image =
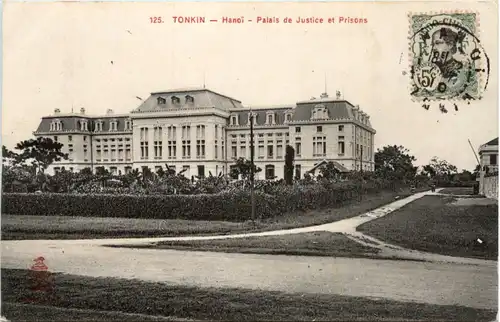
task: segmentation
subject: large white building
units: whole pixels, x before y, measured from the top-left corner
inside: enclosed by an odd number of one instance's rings
[[[154,170],[168,166],[178,171],[185,169],[187,177],[221,173],[228,175],[234,160],[240,157],[250,159],[250,112],[254,115],[254,130],[255,164],[263,170],[256,175],[257,180],[272,177],[283,178],[286,145],[291,145],[295,150],[295,172],[301,177],[321,161],[333,161],[340,171],[360,169],[370,171],[374,170],[374,136],[376,132],[371,125],[369,115],[339,96],[335,99],[323,93],[320,98],[298,102],[293,105],[258,107],[244,107],[240,101],[207,89],[185,89],[151,93],[150,97],[128,115],[115,115],[111,109],[103,116],[88,116],[82,107],[79,113],[63,114],[56,108],[54,115],[43,117],[34,136],[50,137],[64,145],[63,152],[69,153],[69,159],[52,165],[47,171],[52,174],[63,168],[73,171],[89,168],[95,171],[97,167],[103,167],[114,173],[125,173],[134,169],[150,168]]]

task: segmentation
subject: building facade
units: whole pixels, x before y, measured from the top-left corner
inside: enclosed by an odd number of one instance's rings
[[[496,138],[480,146],[479,150],[480,162],[481,168],[479,174],[479,193],[489,198],[498,199],[498,138]]]
[[[43,117],[34,136],[50,137],[64,145],[63,152],[69,153],[69,159],[53,164],[47,171],[52,174],[63,168],[73,171],[89,168],[95,171],[99,166],[117,174],[147,167],[154,171],[167,166],[178,171],[185,170],[186,177],[222,174],[228,175],[236,159],[242,157],[250,160],[250,115],[254,116],[254,142],[255,164],[263,170],[256,175],[257,179],[276,177],[283,178],[286,146],[290,144],[295,150],[295,174],[301,177],[321,162],[332,161],[341,171],[360,170],[372,171],[374,167],[374,138],[376,131],[372,128],[369,116],[358,107],[339,97],[330,99],[325,92],[320,98],[283,106],[244,107],[240,101],[207,89],[187,89],[151,93],[150,97],[128,115],[115,115],[111,109],[103,116],[88,116],[82,107],[80,113],[62,114],[58,108],[52,116]]]

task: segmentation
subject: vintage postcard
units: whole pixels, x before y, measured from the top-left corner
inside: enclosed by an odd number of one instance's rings
[[[269,321],[496,321],[498,309],[498,1],[465,1],[329,2],[153,2],[3,1],[2,6],[2,69],[1,321]]]

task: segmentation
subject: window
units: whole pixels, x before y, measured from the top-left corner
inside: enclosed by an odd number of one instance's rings
[[[299,127],[295,127],[295,133],[301,133],[301,128]]]
[[[216,140],[215,139],[214,152],[214,159],[218,159],[218,143],[217,145],[218,141]]]
[[[301,166],[300,164],[296,164],[295,167],[295,177],[298,181],[301,177]]]
[[[101,153],[101,149],[96,149],[96,161],[101,161],[101,156],[102,158]]]
[[[171,99],[172,104],[176,104],[174,105],[180,104],[180,99],[178,97],[174,96],[172,96]]]
[[[274,165],[266,165],[265,168],[265,176],[266,180],[270,179],[274,179],[275,177],[275,169]]]
[[[338,127],[338,131],[341,132],[345,131],[344,130],[344,125],[339,125]]]
[[[275,122],[275,113],[272,112],[268,112],[267,115],[267,124],[270,125],[274,124]]]
[[[322,133],[322,126],[317,126],[317,131],[318,133]]]
[[[88,161],[88,150],[85,148],[84,147],[83,153],[84,161]]]
[[[326,154],[326,137],[320,137],[322,136],[318,137],[313,137],[313,156],[325,156]]]
[[[97,122],[96,120],[95,126],[95,130],[93,131],[97,132],[102,131],[103,127],[103,122],[99,120]]]
[[[189,159],[191,156],[191,149],[190,140],[183,140],[182,143],[182,158],[187,159]]]
[[[83,120],[81,121],[80,122],[80,130],[83,131],[88,131],[88,124],[87,120]]]
[[[116,161],[116,149],[113,147],[111,150],[111,161]]]
[[[231,157],[234,159],[238,158],[237,157],[237,148],[236,146],[232,146],[231,149]]]
[[[203,139],[205,138],[205,125],[197,125],[196,128],[196,137],[200,139],[200,138]]]
[[[497,165],[497,156],[496,154],[492,154],[491,156],[490,154],[490,165]]]
[[[182,125],[182,158],[187,159],[191,158],[191,153],[190,128],[192,128],[188,125],[184,125],[183,127]]]
[[[205,177],[205,166],[203,165],[198,165],[198,177],[203,178]]]
[[[215,138],[218,138],[218,125],[215,125]]]
[[[192,96],[188,95],[185,96],[186,102],[188,104],[193,104],[194,102],[194,98]]]
[[[117,131],[117,127],[118,121],[114,120],[110,122],[110,126],[109,131]]]
[[[295,153],[297,157],[300,157],[301,155],[301,142],[296,142],[295,145]]]
[[[190,166],[188,165],[183,165],[182,168],[183,173],[189,175]]]
[[[166,104],[166,99],[162,97],[158,97],[157,99],[158,105],[162,105]]]
[[[240,146],[240,157],[246,158],[246,146]]]
[[[338,140],[343,140],[346,138],[343,136],[338,136]]]
[[[183,125],[185,126],[182,126],[182,139],[185,140],[190,140],[190,135],[191,129],[190,131],[191,126],[187,125]]]
[[[154,158],[157,159],[161,159],[162,157],[162,150],[163,134],[162,127],[154,127]]]
[[[175,142],[176,138],[176,127],[174,126],[168,126],[167,131],[168,129],[168,139],[170,140],[174,140]]]
[[[124,159],[124,151],[121,147],[118,151],[118,157],[119,161],[123,161]]]
[[[196,150],[197,158],[202,159],[206,158],[205,157],[205,140],[197,140],[197,145]]]
[[[292,114],[291,113],[287,113],[286,116],[286,121],[288,122],[292,121]]]
[[[282,141],[280,140],[278,141],[277,142],[277,149],[276,154],[277,152],[277,158],[279,159],[283,158],[283,150]]]
[[[128,174],[132,172],[132,167],[128,166],[127,166],[123,169],[125,170],[125,174]]]
[[[223,160],[227,159],[226,158],[225,153],[224,141],[222,141],[221,144],[221,155]]]
[[[264,143],[263,141],[259,141],[258,150],[258,157],[259,159],[263,159],[264,157],[264,152],[265,154],[264,147]]]
[[[232,115],[231,118],[231,125],[237,125],[237,117],[236,115]]]
[[[345,151],[345,142],[341,141],[342,142],[338,142],[338,153],[340,156],[344,155]]]
[[[148,128],[143,127],[143,128],[140,129],[140,145],[141,159],[148,159],[149,155],[148,146]]]
[[[117,173],[117,167],[110,167],[110,171],[112,175],[116,175]]]
[[[269,158],[273,158],[274,156],[273,151],[274,153],[273,149],[273,145],[268,145],[267,148],[267,157]]]
[[[58,141],[58,137],[56,136],[55,135],[53,139],[56,143]]]
[[[126,120],[125,123],[125,130],[132,130],[132,121],[130,120]]]
[[[70,134],[68,137],[68,141],[71,142],[72,142],[72,137]]]

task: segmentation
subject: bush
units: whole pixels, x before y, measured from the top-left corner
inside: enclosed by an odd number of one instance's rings
[[[164,219],[218,220],[235,221],[247,221],[251,216],[250,196],[248,192],[243,191],[238,193],[232,193],[196,195],[124,195],[102,194],[73,194],[51,193],[36,194],[18,193],[3,193],[2,198],[2,212],[7,214],[30,215],[53,215],[76,216],[103,217],[147,218]],[[276,210],[273,206],[269,197],[261,193],[256,193],[256,213],[262,218],[275,215]]]
[[[46,193],[40,194],[18,193],[3,193],[2,208],[3,213],[25,215],[53,215],[171,219],[243,221],[251,219],[251,202],[249,186],[243,182],[228,183],[221,177],[213,177],[181,190],[175,188],[176,194],[172,194],[175,187],[182,187],[174,178],[162,179],[157,182],[148,181],[133,183],[129,186],[116,186],[104,185],[95,181],[85,183],[72,190],[78,193]],[[348,202],[360,200],[364,195],[378,193],[384,190],[394,190],[408,186],[407,184],[367,175],[355,177],[348,181],[335,181],[324,179],[317,181],[305,180],[299,181],[294,185],[286,185],[284,180],[274,181],[255,181],[256,211],[257,219],[279,216],[289,212],[338,207]]]

